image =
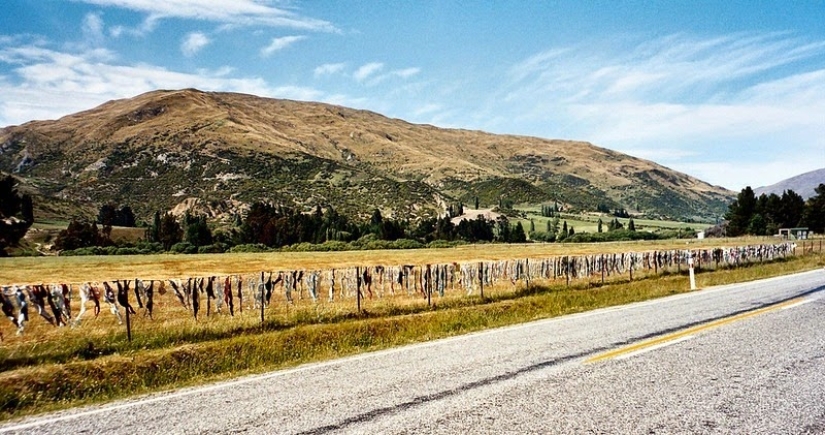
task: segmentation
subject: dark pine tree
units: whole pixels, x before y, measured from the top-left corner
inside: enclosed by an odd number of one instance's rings
[[[757,200],[753,191],[750,186],[746,186],[738,195],[736,200],[730,206],[724,218],[728,220],[727,231],[727,235],[732,236],[737,236],[746,233],[751,220],[756,210]]]
[[[31,198],[27,195],[19,195],[16,189],[16,183],[13,177],[8,176],[0,178],[0,257],[7,255],[6,248],[17,244],[24,236],[33,223],[33,210]]]
[[[815,188],[816,195],[807,200],[803,213],[802,223],[812,231],[819,234],[825,233],[825,184],[819,184],[819,186]]]

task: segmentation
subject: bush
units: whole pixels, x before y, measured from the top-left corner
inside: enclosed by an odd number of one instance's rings
[[[304,242],[296,244],[282,247],[281,250],[283,252],[308,252],[315,251],[315,245],[307,242]]]
[[[174,253],[187,254],[196,254],[199,248],[187,242],[180,242],[171,246],[170,252]]]
[[[217,243],[209,245],[201,246],[196,249],[199,254],[214,253],[222,253],[226,251],[226,247],[223,244]]]
[[[115,246],[108,246],[106,247],[94,247],[96,252],[97,252],[97,255],[129,255],[127,254],[118,254],[119,247]]]
[[[428,248],[437,248],[435,249],[444,248],[450,248],[468,244],[467,242],[460,240],[455,241],[437,240],[433,240],[425,246]]]
[[[254,253],[269,252],[270,248],[263,244],[243,244],[234,246],[227,251],[233,253]]]
[[[356,245],[356,249],[360,248],[366,250],[377,250],[392,249],[396,249],[394,242],[383,240],[373,240],[366,243],[360,243],[360,239]]]
[[[141,240],[142,241],[135,242],[133,246],[143,252],[148,253],[160,253],[164,252],[162,243],[145,241]]]
[[[424,245],[416,240],[406,239],[399,239],[392,242],[392,247],[389,249],[419,249],[424,247]]]
[[[327,241],[321,244],[315,245],[318,251],[348,251],[354,248],[348,243],[340,241],[334,240],[330,240],[332,241]]]
[[[102,255],[106,255],[105,251],[104,251],[99,247],[87,247],[83,248],[79,248],[74,250],[68,250],[60,251],[59,256],[79,256]]]

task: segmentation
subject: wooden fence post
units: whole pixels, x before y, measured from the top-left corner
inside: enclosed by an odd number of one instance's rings
[[[569,256],[565,256],[565,270],[566,282],[568,288],[570,284],[570,261]]]
[[[433,276],[431,268],[431,265],[427,264],[426,269],[426,284],[427,300],[428,306],[431,306],[432,282],[432,278]]]
[[[126,320],[127,338],[129,343],[133,342],[132,341],[131,325],[130,316],[130,311],[128,307],[128,305],[125,309],[126,313]]]
[[[261,282],[259,286],[260,288],[260,301],[261,311],[260,313],[262,330],[264,325],[265,315],[264,307],[265,301],[265,297],[264,290],[265,286],[263,282],[263,279],[264,275],[262,271],[261,276]]]
[[[634,263],[632,255],[630,259],[629,273],[630,281],[634,280],[633,279],[633,265]]]
[[[361,312],[361,271],[360,267],[356,267],[356,286],[357,290],[356,294],[357,308],[357,313],[360,314]]]
[[[601,254],[601,283],[604,284],[605,280],[605,269],[606,267],[604,259],[605,258],[604,254]]]
[[[526,288],[526,292],[529,292],[530,284],[529,264],[529,259],[528,257],[525,261]]]
[[[484,272],[483,268],[484,270],[483,262],[479,262],[479,267],[478,272],[479,270],[479,275],[480,295],[483,300],[484,298],[484,292],[483,294],[484,288],[483,278]]]

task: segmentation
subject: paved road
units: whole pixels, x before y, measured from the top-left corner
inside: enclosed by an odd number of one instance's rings
[[[229,382],[9,423],[0,427],[0,432],[69,434],[76,433],[255,433],[496,433],[825,433],[825,270],[747,284],[719,287],[658,300],[574,315],[302,367]]]

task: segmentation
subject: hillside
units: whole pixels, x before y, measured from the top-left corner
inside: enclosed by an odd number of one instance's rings
[[[761,187],[754,189],[755,196],[759,196],[765,194],[769,195],[773,193],[781,196],[786,190],[791,190],[798,194],[805,200],[815,195],[814,189],[821,184],[825,184],[825,168],[822,168],[792,177],[769,186]]]
[[[412,218],[442,212],[448,203],[461,201],[471,205],[478,196],[481,207],[497,205],[499,200],[532,204],[556,201],[572,208],[593,209],[601,203],[654,217],[710,219],[723,213],[734,193],[654,163],[578,141],[551,140],[412,124],[370,112],[326,104],[272,99],[233,93],[214,93],[189,90],[155,91],[129,99],[118,100],[53,121],[36,121],[0,130],[0,170],[22,177],[28,187],[44,197],[96,205],[108,201],[128,204],[143,218],[160,209],[182,210],[193,207],[214,215],[229,215],[253,201],[264,200],[299,205],[305,208],[330,205],[346,212],[365,214],[377,206],[386,214]]]

